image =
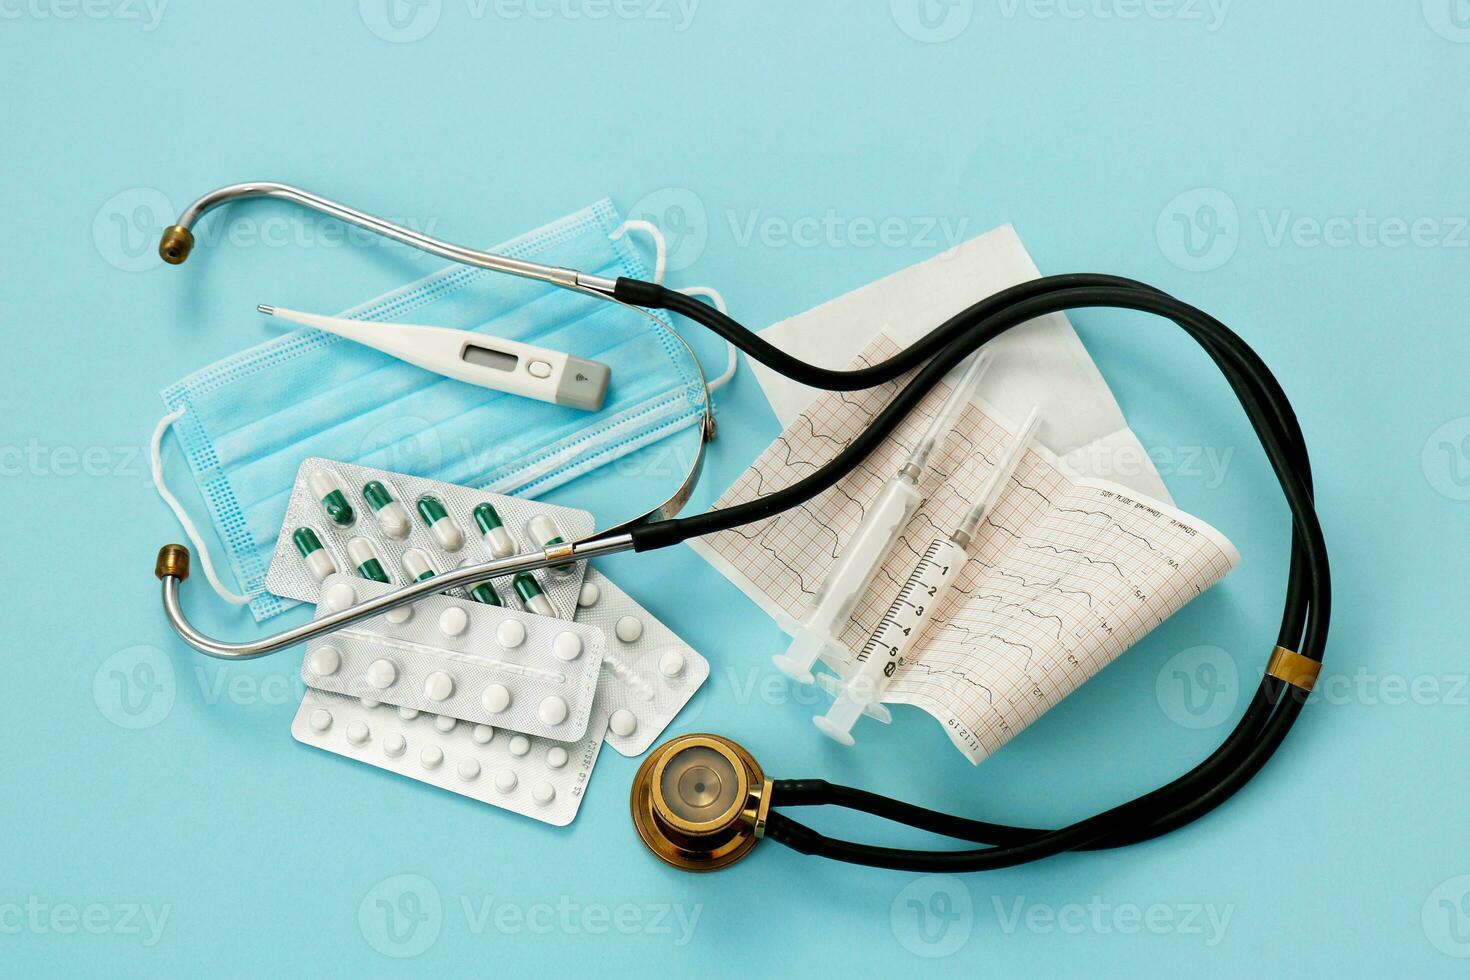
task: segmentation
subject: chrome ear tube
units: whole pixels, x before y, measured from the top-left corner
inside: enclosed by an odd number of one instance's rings
[[[180,265],[189,258],[195,243],[193,228],[200,218],[216,208],[236,201],[263,198],[287,201],[451,261],[610,297],[615,285],[613,281],[576,270],[554,267],[449,243],[291,185],[276,182],[258,181],[228,185],[205,194],[186,207],[175,224],[163,230],[159,246],[159,255],[167,264]]]
[[[163,546],[158,555],[154,573],[162,583],[162,602],[168,623],[186,643],[208,656],[235,661],[258,658],[335,631],[429,595],[458,586],[469,586],[486,579],[542,569],[554,565],[633,549],[633,541],[628,533],[607,532],[583,541],[461,567],[356,604],[303,625],[255,641],[236,643],[224,642],[205,635],[191,624],[181,606],[180,590],[189,573],[190,556],[187,548],[176,543]]]

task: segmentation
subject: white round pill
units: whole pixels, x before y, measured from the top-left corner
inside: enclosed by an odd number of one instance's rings
[[[552,646],[554,655],[560,660],[567,662],[577,659],[582,652],[583,646],[581,638],[576,634],[569,631],[562,631],[554,638]]]
[[[490,684],[482,693],[481,701],[485,710],[491,713],[498,713],[503,711],[509,706],[511,699],[510,693],[507,688],[499,684]]]
[[[447,637],[458,637],[464,633],[468,625],[468,616],[464,608],[456,605],[445,609],[440,615],[438,624],[440,632]]]
[[[508,793],[515,789],[518,783],[517,775],[513,772],[508,770],[502,770],[496,774],[495,781],[495,785],[498,790],[503,793]]]
[[[328,587],[323,594],[323,599],[329,608],[338,611],[343,610],[353,605],[357,600],[356,592],[352,585],[345,582],[337,582]]]
[[[559,696],[553,695],[543,699],[538,708],[538,716],[543,723],[549,726],[559,725],[566,719],[568,712],[567,702]]]
[[[434,718],[434,727],[442,733],[448,733],[453,731],[457,722],[455,718],[443,715],[439,715]]]
[[[308,662],[310,670],[318,676],[330,676],[336,673],[341,663],[341,654],[334,646],[322,646],[310,654]]]
[[[631,616],[622,616],[615,623],[615,634],[620,641],[627,643],[636,642],[643,634],[643,624],[638,618]]]
[[[472,758],[465,758],[460,761],[457,766],[457,772],[460,778],[466,781],[471,781],[477,778],[481,772],[481,767],[478,761]]]
[[[429,769],[436,769],[442,764],[444,757],[442,750],[436,746],[431,745],[425,747],[421,750],[419,758],[422,765]]]
[[[400,718],[405,721],[412,720],[420,714],[419,710],[413,708],[401,706],[397,708],[397,713]]]
[[[406,741],[402,735],[398,733],[392,733],[384,738],[383,747],[385,754],[392,758],[397,758],[402,756],[406,750],[407,745]]]
[[[492,741],[495,731],[491,726],[483,724],[476,724],[472,730],[472,737],[475,742],[481,745],[487,744]]]
[[[578,597],[578,605],[582,607],[589,607],[594,605],[600,600],[600,588],[595,582],[586,581],[581,587]]]
[[[677,677],[684,671],[686,663],[683,653],[677,650],[670,650],[663,653],[658,662],[659,671],[666,677]]]
[[[632,712],[625,709],[619,709],[614,711],[609,721],[610,729],[617,735],[621,737],[630,736],[637,728],[637,718]]]
[[[395,625],[401,625],[408,622],[413,617],[413,609],[412,605],[403,605],[390,610],[384,614],[384,619],[389,623]]]
[[[394,684],[397,678],[397,667],[392,661],[380,658],[372,662],[369,666],[366,673],[366,679],[371,686],[380,690],[386,689]]]
[[[374,709],[380,706],[383,702],[366,696],[363,696],[358,699],[363,707],[369,709]]]
[[[540,782],[532,789],[532,798],[535,803],[542,806],[549,805],[555,798],[555,788],[550,782]]]
[[[496,637],[500,646],[505,649],[512,649],[518,647],[526,640],[526,630],[524,624],[516,620],[508,620],[501,621],[496,630]]]
[[[559,769],[563,767],[568,761],[568,754],[565,749],[559,746],[554,746],[547,751],[546,758],[546,763],[550,768]]]
[[[318,733],[322,733],[326,731],[330,728],[332,721],[332,716],[326,709],[318,708],[313,711],[309,717],[309,725],[314,732]]]
[[[515,735],[511,740],[508,747],[511,754],[517,757],[523,757],[529,752],[530,746],[529,740],[524,735]]]
[[[446,673],[441,671],[434,671],[426,678],[424,688],[424,696],[431,701],[442,702],[452,695],[455,687],[453,679]]]
[[[355,745],[361,745],[367,741],[370,733],[367,725],[361,721],[353,721],[348,726],[346,730],[346,736],[349,741]]]

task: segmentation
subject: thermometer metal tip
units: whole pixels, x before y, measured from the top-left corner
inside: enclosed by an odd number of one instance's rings
[[[257,311],[266,315],[274,316],[275,312],[275,307],[264,304],[257,304]]]

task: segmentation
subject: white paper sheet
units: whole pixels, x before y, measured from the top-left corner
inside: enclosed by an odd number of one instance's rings
[[[1024,418],[1032,406],[1040,406],[1043,422],[1037,438],[1076,476],[1108,478],[1156,501],[1173,504],[1171,496],[1140,442],[1129,427],[1116,400],[1065,316],[1057,313],[1018,327],[991,342],[997,358],[980,386],[979,397],[1012,418]],[[783,350],[810,363],[837,368],[847,365],[882,330],[904,347],[977,300],[1040,275],[1011,225],[1006,225],[765,329],[759,335]],[[750,366],[783,427],[788,425],[821,393],[750,361]]]

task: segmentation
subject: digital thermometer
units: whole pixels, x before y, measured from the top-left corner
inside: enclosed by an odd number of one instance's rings
[[[609,365],[548,349],[473,332],[441,327],[363,321],[311,314],[260,304],[259,312],[347,338],[439,375],[472,384],[559,405],[596,412],[603,405],[611,373]]]

